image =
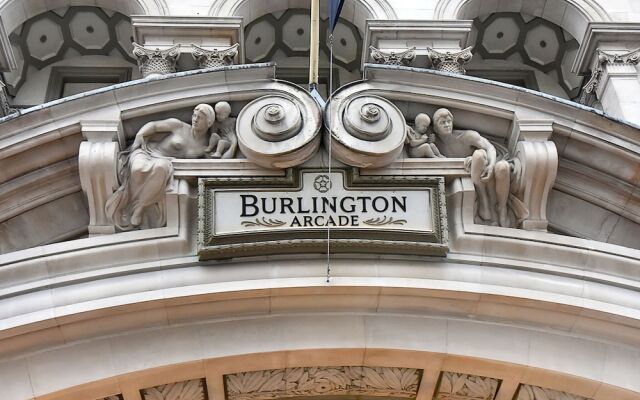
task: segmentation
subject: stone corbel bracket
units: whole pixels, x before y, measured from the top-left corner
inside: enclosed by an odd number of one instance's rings
[[[520,222],[519,227],[526,230],[546,231],[548,225],[547,214],[547,205],[549,193],[554,184],[558,168],[558,152],[554,142],[549,140],[553,131],[553,120],[520,120],[517,125],[519,129],[517,142],[513,145],[513,161],[515,178],[512,182],[511,192],[524,203],[528,211],[525,218]]]
[[[163,50],[158,48],[152,49],[144,47],[134,42],[132,43],[134,47],[133,54],[137,59],[139,68],[143,78],[153,75],[163,75],[176,72],[176,64],[180,54],[180,45],[178,44],[167,49]]]
[[[458,52],[449,52],[451,51],[443,52],[437,51],[429,47],[427,49],[427,55],[434,69],[440,71],[463,74],[467,74],[463,65],[471,61],[472,55],[472,46],[470,46]]]
[[[294,93],[286,92],[264,96],[253,100],[242,109],[237,118],[236,125],[239,146],[243,154],[252,162],[266,168],[289,168],[303,163],[313,156],[317,151],[320,143],[321,111],[315,100],[301,90],[296,88]]]
[[[330,140],[333,157],[347,165],[363,168],[377,168],[389,165],[401,154],[405,139],[406,123],[401,111],[391,102],[381,97],[362,93],[356,93],[346,96],[336,95],[327,106],[325,113],[325,125],[329,133],[325,137],[325,144],[328,148]]]
[[[118,154],[120,150],[119,140],[123,138],[120,121],[80,121],[81,131],[86,140],[81,143],[78,156],[78,164],[81,186],[88,200],[90,219],[88,230],[90,236],[115,233],[115,227],[108,219],[105,212],[105,203],[118,186],[117,168],[118,164]]]
[[[192,44],[193,50],[192,55],[196,62],[199,68],[204,68],[228,66],[233,64],[235,56],[238,54],[239,42],[231,46],[221,49],[208,50],[194,44]]]

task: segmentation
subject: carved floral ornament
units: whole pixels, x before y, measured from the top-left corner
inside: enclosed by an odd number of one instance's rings
[[[225,384],[227,392],[227,400],[266,400],[280,398],[307,396],[334,395],[362,395],[392,397],[414,399],[417,393],[422,371],[417,369],[408,368],[342,366],[338,367],[307,367],[267,370],[225,375]]]
[[[434,400],[493,400],[497,392],[499,384],[499,380],[492,378],[473,375],[455,373],[446,371],[441,374],[439,385]]]
[[[145,389],[141,390],[141,393],[143,400],[206,400],[207,396],[205,392],[204,379],[196,379],[193,380],[171,383]]]

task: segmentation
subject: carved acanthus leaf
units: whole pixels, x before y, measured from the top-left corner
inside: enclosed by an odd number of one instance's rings
[[[394,65],[400,65],[409,66],[416,57],[415,47],[410,48],[398,53],[394,52],[386,52],[376,48],[374,46],[370,46],[371,53],[371,57],[377,64]]]
[[[455,73],[466,74],[466,71],[463,66],[471,60],[472,56],[472,45],[458,52],[443,52],[437,51],[430,47],[427,47],[427,56],[436,70]]]
[[[137,59],[139,68],[141,73],[144,77],[154,74],[166,74],[176,72],[176,68],[175,68],[180,52],[180,44],[177,44],[167,49],[163,50],[156,48],[154,49],[146,48],[134,42],[133,43],[134,49],[133,54]]]
[[[237,55],[239,44],[237,43],[229,47],[222,49],[207,50],[192,43],[193,50],[192,55],[196,61],[199,68],[219,67],[233,64],[233,58]]]
[[[440,384],[437,390],[435,398],[438,400],[493,400],[496,394],[499,382],[497,379],[486,377],[448,372],[443,372],[440,380]]]
[[[519,388],[516,400],[590,400],[585,397],[577,395],[531,385],[522,384]]]
[[[420,370],[403,368],[344,366],[345,367],[304,367],[251,372],[225,375],[228,400],[262,400],[287,397],[331,395],[355,395],[388,396],[408,398],[415,398],[420,380]]]
[[[141,390],[142,394],[143,400],[205,400],[206,396],[202,379],[198,379],[192,380],[167,384]]]

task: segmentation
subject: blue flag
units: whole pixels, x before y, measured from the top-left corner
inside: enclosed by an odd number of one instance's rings
[[[330,0],[329,9],[329,25],[330,31],[332,34],[337,24],[340,13],[344,3],[344,0]]]

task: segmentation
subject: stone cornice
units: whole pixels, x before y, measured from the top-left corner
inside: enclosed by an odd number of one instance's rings
[[[463,20],[441,21],[397,20],[367,20],[363,46],[363,62],[369,61],[369,47],[373,46],[383,51],[393,51],[398,52],[416,46],[415,54],[424,58],[427,53],[427,46],[441,50],[459,50],[468,45],[472,25],[472,21]],[[450,48],[452,40],[458,42],[457,48]],[[382,47],[379,40],[383,40],[387,43]]]
[[[170,16],[132,16],[132,23],[134,30],[134,40],[142,46],[150,42],[149,47],[158,47],[163,50],[172,46],[177,43],[181,44],[181,52],[192,52],[191,44],[195,44],[208,50],[228,47],[236,43],[240,43],[238,51],[238,63],[242,64],[244,60],[244,29],[242,17],[216,17],[194,16],[190,17]]]
[[[573,64],[572,67],[572,72],[585,75],[592,66],[593,61],[596,56],[596,49],[601,48],[615,50],[628,50],[637,48],[640,44],[640,23],[630,22],[591,22],[588,26]]]

